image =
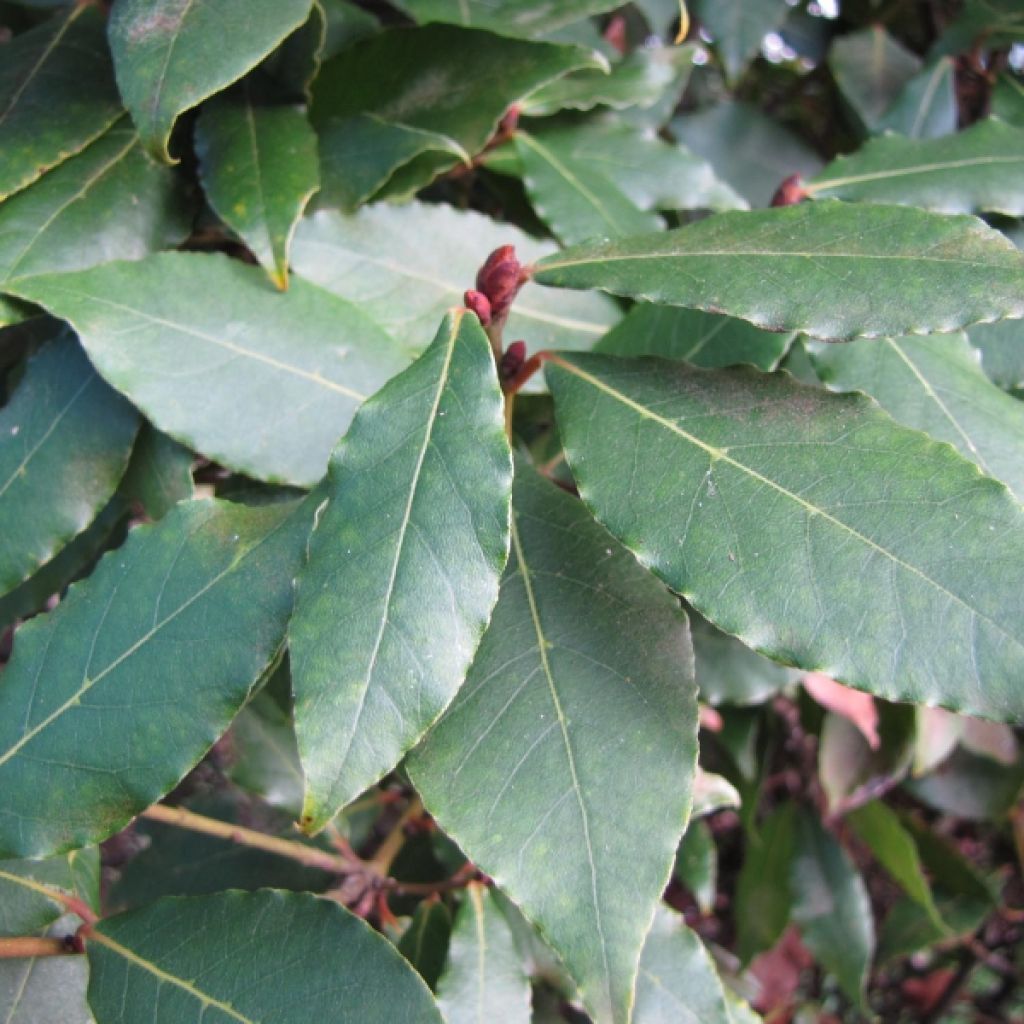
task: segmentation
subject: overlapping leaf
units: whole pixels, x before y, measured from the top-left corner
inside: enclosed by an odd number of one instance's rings
[[[1024,697],[1018,684],[1024,661],[1018,594],[1024,583],[1024,512],[1003,485],[983,476],[954,450],[897,424],[861,395],[834,395],[798,384],[786,375],[766,375],[742,368],[729,371],[700,370],[661,360],[624,360],[574,353],[547,365],[566,454],[583,496],[603,523],[710,620],[769,656],[892,699],[936,703],[990,717],[1016,719],[1024,712]]]
[[[114,122],[121,110],[104,32],[104,18],[93,5],[79,4],[4,44],[0,71],[0,151],[5,155],[0,170],[0,201],[29,184],[52,167],[79,151]]]
[[[638,962],[648,922],[671,869],[674,852],[689,809],[694,763],[696,710],[689,639],[683,615],[656,582],[588,516],[583,506],[520,464],[513,493],[512,555],[491,623],[466,682],[447,713],[406,763],[428,809],[471,859],[492,877],[539,927],[581,987],[586,1004],[598,1023],[627,1021]]]
[[[146,150],[165,163],[173,162],[168,147],[170,135],[178,116],[243,76],[307,19],[312,0],[283,0],[255,6],[245,0],[119,0],[111,12],[108,29],[119,91],[135,123]]]
[[[405,351],[414,339],[392,340],[356,306],[304,281],[294,280],[287,294],[276,293],[260,270],[217,254],[166,253],[133,263],[112,263],[72,274],[44,275],[19,281],[10,289],[72,323],[93,363],[110,383],[131,398],[159,428],[194,449],[258,478],[309,486],[322,477],[330,451],[363,400],[409,361]]]
[[[593,15],[603,13],[617,6],[615,0],[560,0],[556,5],[547,0],[399,0],[396,4],[420,22],[442,22],[488,29],[513,36],[530,38],[548,35]]]
[[[247,89],[207,104],[197,124],[196,148],[200,164],[200,175],[207,198],[218,215],[240,236],[280,289],[287,288],[288,255],[292,234],[306,204],[319,186],[317,141],[303,111],[297,107],[256,105]]]
[[[575,246],[537,263],[535,281],[567,288],[600,288],[618,295],[736,315],[770,331],[798,330],[826,340],[955,330],[973,322],[1024,317],[1024,257],[1005,237],[975,218],[942,216],[907,207],[848,204],[835,201],[762,211],[720,214],[675,231]]]
[[[434,342],[418,360],[364,405],[332,458],[326,493],[328,498],[310,542],[309,561],[298,582],[295,614],[289,632],[296,728],[307,784],[302,820],[305,829],[316,832],[344,806],[396,765],[448,705],[464,678],[498,595],[499,579],[507,557],[511,459],[503,428],[503,404],[490,344],[475,316],[458,310],[447,316]]]
[[[45,928],[66,913],[65,905],[47,895],[47,890],[55,889],[79,898],[87,905],[98,908],[99,898],[99,852],[95,847],[40,861],[17,860],[0,862],[0,936],[24,936]],[[29,888],[22,883],[23,879],[39,885],[38,889]]]
[[[807,184],[805,191],[812,197],[910,205],[946,213],[999,213],[1014,217],[1024,214],[1024,130],[989,118],[949,138],[915,139],[889,134],[869,141],[852,155],[840,157]]]
[[[749,62],[759,51],[764,37],[781,25],[789,12],[789,5],[783,0],[697,0],[693,4],[694,13],[714,39],[716,49],[730,79],[736,79]]]
[[[303,894],[265,890],[254,893],[231,892],[196,898],[166,898],[151,905],[102,921],[91,934],[87,952],[90,966],[89,1003],[99,1024],[131,1024],[144,1018],[156,1024],[184,1024],[214,1019],[243,1022],[262,1020],[283,1024],[308,1024],[312,1020],[328,1018],[341,1024],[393,1024],[397,1019],[410,1024],[441,1024],[441,1017],[426,986],[388,941],[338,904]]]
[[[0,595],[6,594],[55,556],[64,544],[86,529],[112,496],[127,467],[139,421],[133,409],[100,379],[71,333],[63,330],[29,361],[24,376],[10,403],[0,410]]]
[[[0,695],[0,849],[6,855],[39,857],[107,838],[152,801],[166,793],[199,759],[225,728],[281,645],[292,602],[292,580],[303,552],[313,508],[276,505],[253,509],[221,502],[184,502],[156,526],[137,528],[121,548],[105,557],[87,581],[74,587],[54,612],[31,621],[19,630]]]
[[[886,131],[893,131],[912,138],[931,138],[953,134],[956,130],[958,122],[956,87],[956,65],[950,57],[940,57],[923,69],[906,83],[880,121],[880,128]],[[993,102],[993,113],[997,112]]]

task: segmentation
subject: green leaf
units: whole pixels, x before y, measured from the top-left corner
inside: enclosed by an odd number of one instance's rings
[[[791,881],[793,896],[793,919],[799,926],[804,943],[822,966],[835,976],[845,994],[861,1008],[865,1008],[865,988],[874,946],[874,928],[870,901],[864,883],[846,852],[824,828],[814,814],[805,810],[797,816],[795,847],[791,870]]]
[[[441,1017],[426,986],[387,940],[336,903],[303,894],[265,890],[254,893],[231,892],[196,898],[166,898],[151,905],[101,921],[90,935],[88,954],[90,968],[89,1003],[100,1024],[132,1024],[145,1018],[155,1024],[181,1024],[206,1018],[240,1022],[271,1021],[277,1024],[306,1024],[327,1014],[338,1024],[441,1024]]]
[[[580,503],[519,463],[513,497],[512,555],[495,611],[466,682],[445,716],[407,761],[410,776],[437,822],[534,922],[581,987],[585,1003],[598,1023],[627,1021],[641,947],[650,917],[668,878],[678,840],[688,814],[695,761],[696,706],[685,618],[675,602],[588,514]]]
[[[985,757],[976,756],[964,750],[957,750],[935,771],[925,777],[908,781],[906,787],[914,797],[943,814],[975,821],[1003,821],[1019,798],[1024,781],[1024,758],[1018,758],[1015,764],[1008,767]]]
[[[72,274],[46,275],[19,281],[11,290],[71,322],[95,366],[114,387],[128,395],[156,426],[197,451],[259,479],[309,486],[322,477],[329,453],[365,397],[406,364],[409,357],[362,310],[306,282],[295,280],[286,295],[273,291],[261,270],[217,254],[176,252],[155,255],[134,263],[112,263]]]
[[[140,504],[150,520],[160,520],[178,502],[192,497],[195,491],[191,468],[194,456],[189,450],[148,424],[143,424],[135,443],[131,458],[120,488],[125,497]]]
[[[1002,74],[997,80],[996,86],[992,93],[991,111],[994,116],[1015,125],[1024,125],[1024,82],[1019,78],[1010,74]]]
[[[958,115],[954,61],[947,57],[942,57],[927,66],[907,82],[878,124],[883,131],[893,131],[912,138],[931,138],[951,135],[957,130]],[[993,102],[993,114],[997,112]]]
[[[224,222],[241,237],[279,289],[286,290],[289,249],[294,229],[308,201],[320,185],[316,138],[301,108],[286,106],[258,106],[247,90],[216,99],[205,106],[196,126],[196,145],[200,176],[208,201]]]
[[[1024,512],[1005,487],[983,476],[954,450],[897,424],[863,395],[835,395],[798,384],[785,374],[765,375],[752,370],[701,370],[657,359],[625,360],[573,353],[548,364],[548,375],[567,457],[583,498],[603,523],[661,577],[711,621],[764,654],[887,698],[944,705],[986,717],[1016,719],[1024,712],[1024,695],[1017,684],[1024,665],[1019,603],[1015,597],[1024,585]]]
[[[990,117],[951,137],[928,139],[912,139],[890,134],[869,141],[852,155],[839,157],[804,188],[813,198],[834,198],[864,202],[906,204],[945,213],[1000,213],[1015,217],[1024,214],[1024,131]]]
[[[145,148],[160,161],[173,163],[168,147],[170,135],[178,116],[242,77],[308,18],[312,0],[281,0],[256,7],[244,0],[118,0],[110,15],[108,31],[120,93],[136,125]]]
[[[25,936],[44,928],[56,921],[67,912],[63,904],[47,897],[44,893],[45,889],[55,889],[80,898],[89,905],[97,908],[99,895],[99,853],[96,848],[74,851],[66,855],[39,861],[15,860],[0,861],[0,936]],[[28,888],[16,879],[27,879],[44,887],[43,892]]]
[[[83,956],[60,956],[26,959],[0,960],[0,1018],[7,1024],[53,1024],[56,1020],[63,1024],[94,1024],[86,1003],[86,988],[88,980],[88,966]],[[74,928],[61,933],[72,934]]]
[[[785,0],[697,0],[693,5],[694,14],[713,39],[716,50],[730,80],[736,79],[759,50],[765,36],[779,27],[786,18],[790,9]]]
[[[863,390],[872,396],[899,422],[927,433],[936,440],[949,442],[983,471],[1006,484],[1024,502],[1024,404],[1007,395],[985,377],[977,354],[962,333],[948,336],[887,338],[851,345],[835,346],[812,342],[808,347],[816,368],[825,383],[834,390]]]
[[[795,851],[795,803],[783,803],[766,818],[758,834],[748,835],[747,849],[739,873],[736,892],[737,952],[743,962],[747,963],[757,954],[772,947],[779,939],[789,922],[793,899],[790,889],[790,873]]]
[[[397,0],[396,5],[420,22],[444,22],[487,29],[512,36],[531,38],[550,34],[591,16],[603,13],[618,6],[617,0],[560,0],[556,5],[547,0]]]
[[[365,403],[332,458],[326,489],[327,505],[319,513],[309,547],[309,560],[297,583],[295,612],[289,632],[296,729],[307,784],[301,824],[306,831],[317,832],[343,807],[390,770],[416,744],[451,701],[465,677],[496,600],[501,573],[507,560],[511,456],[504,432],[503,402],[489,340],[474,315],[456,310],[443,323],[434,342],[418,360]]]
[[[512,243],[522,263],[533,262],[552,249],[510,224],[500,224],[473,211],[459,211],[449,206],[415,203],[399,208],[380,203],[349,218],[326,210],[304,219],[297,230],[292,257],[294,272],[361,308],[394,337],[420,348],[434,334],[438,323],[452,305],[461,305],[464,291],[473,287],[478,270],[494,247]],[[531,349],[543,347],[590,348],[620,316],[613,301],[597,294],[563,295],[527,284],[514,304],[505,336],[526,338]]]
[[[911,899],[921,906],[940,930],[946,930],[941,919],[913,837],[902,824],[898,815],[883,803],[876,800],[852,812],[847,819],[857,835],[871,850],[880,863]]]
[[[182,240],[189,233],[191,217],[171,171],[152,162],[142,151],[134,131],[122,120],[70,159],[0,206],[0,283],[38,274],[81,269],[115,259],[137,259]],[[12,318],[0,302],[0,324]]]
[[[19,630],[0,696],[0,848],[6,855],[39,857],[99,841],[119,830],[131,817],[171,789],[219,737],[281,645],[292,602],[291,583],[304,548],[312,510],[309,505],[250,508],[212,501],[184,502],[155,526],[136,528],[122,547],[106,556],[88,580],[74,587],[53,613],[35,618]]]
[[[418,28],[394,28],[364,40],[324,64],[314,84],[310,116],[335,164],[340,157],[345,162],[328,173],[342,176],[350,167],[363,179],[374,180],[367,163],[377,168],[375,188],[382,186],[395,171],[402,146],[409,146],[409,131],[428,134],[432,138],[411,140],[438,151],[439,136],[458,149],[466,160],[483,149],[510,105],[557,77],[579,68],[603,66],[603,59],[585,48],[507,38],[470,28],[439,24]],[[367,137],[365,121],[352,146],[344,137],[355,118],[367,115],[402,130],[398,143],[387,133],[378,130]],[[442,162],[432,162],[416,181],[417,187],[457,161],[449,156]]]
[[[709,825],[703,821],[691,821],[677,852],[673,873],[680,883],[693,894],[701,913],[707,915],[713,913],[717,884],[718,862],[716,845]]]
[[[446,905],[435,896],[422,901],[417,907],[409,924],[396,947],[434,991],[445,965],[452,929],[451,915]],[[453,1024],[452,1019],[447,1017],[448,1024]]]
[[[609,179],[587,163],[566,162],[564,155],[549,147],[544,139],[520,130],[515,133],[516,149],[521,163],[526,190],[538,214],[564,243],[572,243],[599,236],[606,238],[657,230],[665,226],[657,215],[642,211]]]
[[[810,178],[822,165],[821,159],[809,145],[774,119],[763,114],[756,108],[740,102],[727,101],[697,112],[675,117],[669,126],[672,135],[710,163],[716,173],[754,207],[763,207],[769,204],[779,184],[795,172]]]
[[[698,767],[693,784],[693,802],[691,819],[707,816],[723,808],[736,808],[740,806],[741,799],[737,790],[726,778]]]
[[[56,555],[66,543],[86,529],[113,494],[128,464],[139,422],[134,410],[99,378],[69,330],[63,330],[28,361],[24,375],[10,402],[0,410],[0,585],[0,594],[8,593]]]
[[[863,30],[841,36],[832,45],[829,52],[828,65],[843,95],[850,105],[856,117],[867,132],[880,131],[885,115],[901,92],[920,71],[922,66],[921,60],[892,38],[881,25],[874,25]]]
[[[1024,15],[1017,0],[965,0],[959,15],[946,29],[932,49],[934,54],[956,54],[971,49],[976,43],[986,50],[1009,46],[1019,42],[1024,32]]]
[[[595,347],[595,351],[618,356],[656,356],[685,361],[701,367],[716,368],[747,363],[764,370],[775,369],[792,341],[794,334],[765,331],[741,319],[696,310],[641,302],[635,305],[623,320],[610,331]]]
[[[472,883],[466,890],[465,897],[457,916],[449,950],[448,964],[438,984],[438,1004],[448,1024],[481,1024],[485,1021],[503,1024],[529,1024],[531,1001],[530,983],[524,972],[509,926],[492,892],[483,885]]]
[[[772,331],[801,331],[824,340],[847,340],[854,337],[952,331],[974,322],[1024,317],[1024,258],[1003,235],[972,217],[946,217],[906,207],[848,204],[835,201],[759,211],[718,214],[684,228],[632,238],[574,246],[537,263],[535,278],[539,283],[576,289],[596,287],[619,295],[735,315]]]
[[[659,905],[643,949],[637,985],[633,1024],[730,1024],[731,1020],[723,988],[713,961],[698,935],[685,925],[682,916]]]
[[[972,346],[981,352],[982,369],[992,381],[1005,390],[1024,389],[1024,322],[1017,320],[975,325],[967,333]]]
[[[121,110],[104,32],[104,17],[93,5],[77,4],[72,8],[3,44],[4,60],[0,72],[0,150],[5,155],[0,170],[0,201],[33,182],[45,172],[79,151],[114,123]]]

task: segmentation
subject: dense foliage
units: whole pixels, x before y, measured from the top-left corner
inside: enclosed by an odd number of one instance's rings
[[[1018,0],[694,0],[391,0],[116,0],[111,4],[0,0],[0,1016],[9,1024],[373,1021],[629,1024],[1023,1019],[1024,834],[1024,404],[1024,13]]]

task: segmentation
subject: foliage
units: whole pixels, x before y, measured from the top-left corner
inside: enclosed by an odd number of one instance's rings
[[[783,0],[571,0],[112,0],[1,0],[0,34],[0,1016],[10,1024],[310,1020],[614,1024],[780,1020],[1011,1020],[1021,1009],[1024,824],[1024,306],[1024,20],[1015,1]]]

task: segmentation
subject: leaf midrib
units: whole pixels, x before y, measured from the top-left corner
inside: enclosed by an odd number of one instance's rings
[[[941,172],[968,167],[1018,163],[1024,164],[1024,156],[993,156],[969,158],[876,171],[832,179],[819,179],[805,186],[805,192],[812,195],[823,190],[832,189],[865,182]]]
[[[664,418],[597,378],[559,356],[553,356],[549,361],[610,396],[643,417],[657,423],[707,454],[712,461],[722,461],[801,506],[809,515],[816,516],[845,532],[901,568],[922,580],[965,609],[969,614],[985,621],[1017,647],[1024,649],[1024,642],[986,614],[968,604],[965,600],[917,567],[907,562],[847,524],[771,479],[730,456],[727,448],[718,448],[703,441],[686,431],[670,420]]]

